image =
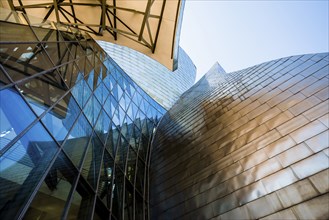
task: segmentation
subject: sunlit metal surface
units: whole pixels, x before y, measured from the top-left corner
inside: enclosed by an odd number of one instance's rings
[[[150,184],[151,188],[151,219],[329,219],[329,159],[328,138],[329,116],[329,80],[328,53],[288,57],[268,62],[232,73],[226,73],[216,64],[195,86],[188,90],[167,114],[163,118],[157,130],[153,143]]]

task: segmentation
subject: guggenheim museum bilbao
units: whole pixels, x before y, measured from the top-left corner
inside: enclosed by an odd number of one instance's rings
[[[27,219],[108,219],[114,220],[229,219],[329,219],[329,53],[292,56],[270,61],[228,74],[217,62],[195,85],[196,67],[183,49],[178,46],[185,1],[178,0],[0,0],[0,220]]]

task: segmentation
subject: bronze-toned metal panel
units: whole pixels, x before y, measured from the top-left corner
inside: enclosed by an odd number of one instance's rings
[[[268,62],[228,74],[215,64],[203,78],[184,94],[162,119],[157,129],[152,146],[150,186],[151,219],[286,219],[328,219],[329,192],[329,133],[328,126],[329,110],[328,93],[329,64],[328,53],[288,57]]]

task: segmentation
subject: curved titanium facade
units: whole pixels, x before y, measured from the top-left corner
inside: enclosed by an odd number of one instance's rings
[[[148,171],[149,145],[154,129],[165,110],[132,81],[124,72],[98,45],[95,41],[74,31],[67,32],[5,22],[1,22],[0,40],[0,154],[0,219],[148,219]],[[57,26],[63,30],[62,25]]]
[[[329,219],[329,166],[328,131],[329,62],[328,53],[323,53],[283,58],[268,62],[239,71],[227,74],[223,72],[219,74],[212,70],[197,84],[185,93],[179,101],[163,117],[157,129],[154,140],[152,154],[150,189],[151,219],[325,219]],[[217,81],[207,83],[207,78]]]
[[[168,109],[177,101],[182,94],[194,84],[196,73],[196,68],[192,61],[182,48],[179,47],[178,60],[178,68],[173,72],[168,69],[156,61],[130,48],[101,41],[97,41],[101,46],[119,65],[126,73],[154,99],[165,108]]]

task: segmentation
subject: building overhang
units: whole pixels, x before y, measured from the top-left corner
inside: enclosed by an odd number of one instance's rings
[[[173,71],[176,67],[180,21],[184,4],[184,0],[90,0],[8,0],[0,2],[0,6],[14,11],[21,12],[30,16],[37,17],[45,21],[52,21],[83,30],[89,33],[94,39],[106,41],[129,47],[142,53],[156,60]]]

